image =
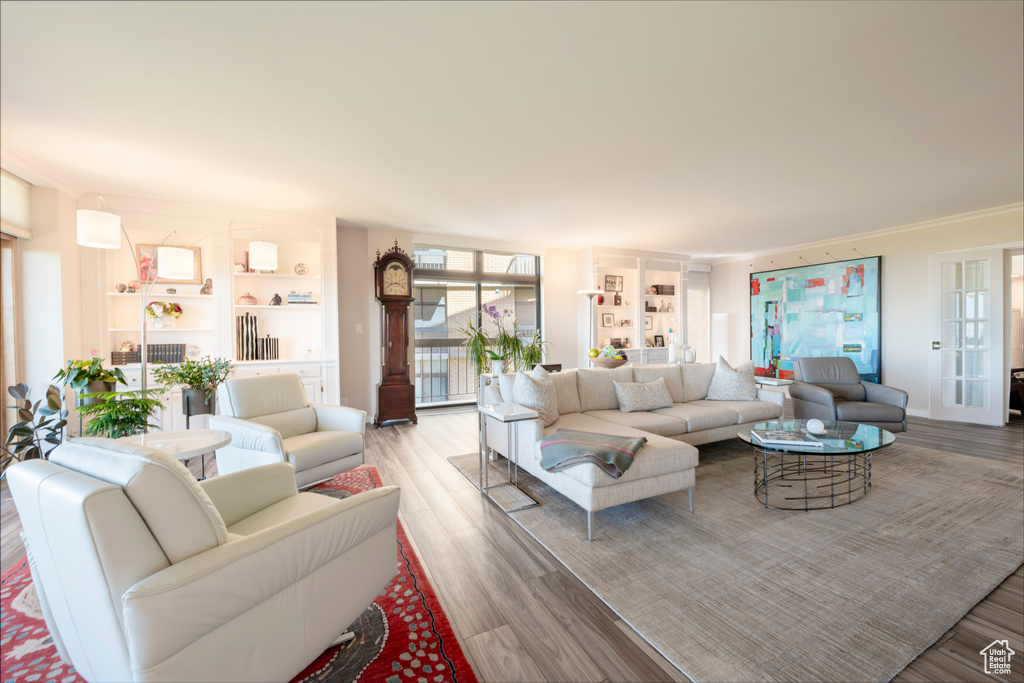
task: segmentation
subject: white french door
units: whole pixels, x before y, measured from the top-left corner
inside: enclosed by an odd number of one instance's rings
[[[999,426],[1005,423],[1003,355],[1003,255],[1002,249],[983,249],[938,254],[930,257],[930,316],[932,336],[929,413],[930,418]]]

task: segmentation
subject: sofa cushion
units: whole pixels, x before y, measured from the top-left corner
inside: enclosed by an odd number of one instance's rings
[[[698,452],[696,448],[688,444],[619,424],[615,424],[591,415],[579,413],[560,417],[556,423],[544,429],[544,437],[561,428],[630,437],[647,436],[648,442],[637,454],[633,464],[618,480],[610,477],[596,465],[584,464],[563,470],[559,475],[570,477],[583,484],[592,488],[614,485],[622,482],[638,480],[694,468],[698,465]],[[540,440],[534,446],[534,457],[540,461]],[[640,414],[628,414],[616,413],[621,416]]]
[[[650,412],[640,412],[624,413],[618,410],[608,410],[606,411],[590,411],[585,414],[598,419],[635,428],[653,434],[671,437],[686,433],[687,427],[685,420],[677,417]]]
[[[684,391],[682,371],[680,365],[660,365],[632,365],[633,373],[633,378],[636,382],[647,383],[659,378],[664,380],[673,402],[682,402],[686,400]]]
[[[859,401],[845,401],[837,400],[835,406],[837,419],[841,421],[864,423],[879,422],[902,422],[905,418],[905,412],[901,407],[887,404]]]
[[[659,377],[649,382],[613,382],[620,411],[626,413],[649,411],[659,408],[671,406],[673,401],[663,378]]]
[[[307,470],[363,451],[363,440],[361,434],[350,432],[333,432],[325,431],[297,435],[283,439],[283,445],[289,461],[297,471]]]
[[[746,362],[734,368],[720,355],[715,373],[707,394],[706,399],[720,401],[752,401],[757,399],[757,388],[754,382],[754,366],[752,361]]]
[[[773,402],[763,401],[717,401],[705,400],[692,402],[693,406],[705,406],[712,409],[729,409],[735,411],[738,415],[736,424],[769,420],[780,418],[784,412],[783,406]]]
[[[602,410],[611,410],[618,409],[619,405],[614,386],[613,381],[630,382],[633,378],[633,372],[630,366],[626,365],[615,369],[592,368],[586,369],[578,369],[576,372],[581,411]]]
[[[546,426],[551,424],[559,418],[556,390],[554,383],[549,380],[539,380],[529,374],[519,371],[514,384],[514,403],[539,412],[542,423]]]
[[[674,417],[685,421],[687,426],[687,432],[693,432],[720,427],[739,424],[739,414],[726,403],[718,402],[695,401],[686,403],[675,404],[671,407],[664,408],[653,411],[658,414]]]
[[[683,384],[683,400],[675,403],[705,399],[718,365],[710,364],[688,364],[680,367]]]
[[[274,414],[263,415],[258,417],[248,418],[249,421],[267,426],[277,430],[283,438],[287,438],[315,431],[317,422],[315,410],[311,407],[307,407]]]
[[[580,412],[581,408],[577,386],[577,380],[574,371],[549,372],[537,364],[531,372],[536,379],[547,379],[553,382],[555,386],[559,414],[564,414]]]

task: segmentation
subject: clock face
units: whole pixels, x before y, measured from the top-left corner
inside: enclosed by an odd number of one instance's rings
[[[408,294],[408,273],[399,263],[392,263],[386,269],[383,276],[383,295],[398,295],[403,296]]]

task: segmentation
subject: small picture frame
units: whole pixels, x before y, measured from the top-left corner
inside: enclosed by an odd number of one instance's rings
[[[645,347],[648,348],[653,348],[654,346],[654,341],[652,337],[646,337],[645,340]]]
[[[632,328],[633,326],[633,321],[631,320],[625,319],[621,319],[619,322],[619,326],[625,328]]]
[[[664,337],[663,335],[654,335],[654,346],[657,348],[662,348],[665,346]]]
[[[610,275],[606,275],[604,279],[604,289],[609,292],[621,292],[623,288],[623,276]]]
[[[615,327],[615,321],[613,313],[601,313],[601,327]]]
[[[203,284],[200,260],[200,247],[179,247],[193,252],[193,280],[181,280],[160,278],[156,277],[157,269],[157,252],[160,245],[150,244],[136,244],[136,254],[139,267],[139,282],[145,283],[155,280],[159,283],[176,284]]]
[[[645,331],[649,331],[653,330],[653,315],[645,315]]]

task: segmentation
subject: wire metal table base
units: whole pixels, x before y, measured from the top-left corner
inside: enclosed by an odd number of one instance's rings
[[[767,450],[754,446],[755,456],[755,496],[765,507],[789,510],[829,509],[853,503],[866,495],[871,487],[871,452],[846,453],[784,452]]]

